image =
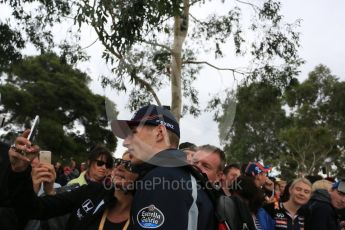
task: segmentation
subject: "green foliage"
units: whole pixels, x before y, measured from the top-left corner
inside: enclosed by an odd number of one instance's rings
[[[1,54],[1,58],[5,59],[7,63],[12,63],[11,59],[18,60],[22,58],[21,53],[23,48],[25,48],[29,45],[32,45],[36,50],[42,54],[52,52],[53,49],[59,52],[62,59],[66,61],[66,63],[74,64],[80,60],[86,60],[88,57],[81,48],[79,43],[80,39],[77,33],[70,29],[66,31],[67,36],[61,41],[57,40],[53,35],[53,27],[66,23],[66,19],[71,19],[74,9],[75,1],[57,0],[44,1],[42,0],[24,0],[20,1],[14,0],[0,0],[0,7],[10,10],[8,18],[2,18],[4,22],[0,21],[1,46],[0,51],[4,49],[11,53],[7,56]],[[10,50],[11,46],[15,47],[15,58]],[[2,71],[2,66],[0,66],[0,71]]]
[[[252,62],[246,71],[234,71],[234,74],[240,74],[246,81],[266,81],[282,88],[286,87],[298,72],[298,68],[303,62],[298,56],[297,52],[299,35],[295,30],[300,24],[287,24],[283,22],[278,1],[266,0],[260,1],[260,5],[238,3],[224,15],[210,15],[203,21],[193,16],[193,6],[197,4],[201,7],[206,1],[158,0],[143,0],[124,1],[120,0],[91,2],[83,0],[79,2],[77,14],[75,18],[79,25],[85,23],[93,27],[104,47],[103,58],[114,67],[113,71],[114,75],[103,77],[102,83],[113,87],[118,90],[127,90],[131,87],[129,107],[134,110],[141,105],[143,101],[133,97],[138,95],[138,89],[141,89],[140,96],[145,102],[154,100],[154,93],[171,84],[172,68],[181,69],[181,87],[176,90],[182,92],[184,101],[182,115],[188,112],[196,116],[201,112],[197,91],[192,85],[198,75],[202,64],[197,58],[202,53],[209,55],[212,51],[216,58],[232,55],[250,55]],[[179,33],[186,32],[190,27],[191,31],[187,36],[183,50],[181,64],[173,68],[172,57],[177,54],[173,52],[173,41],[185,39]],[[252,25],[249,30],[243,29],[241,23],[247,15],[243,16],[247,11],[242,6],[247,6],[252,5],[253,11]],[[224,45],[231,43],[235,46],[234,50],[225,50]],[[254,39],[246,38],[245,33],[253,34]],[[179,23],[179,27],[174,27],[175,23]],[[176,97],[171,100],[182,100]]]
[[[330,157],[335,156],[340,153],[334,150],[336,141],[329,128],[320,126],[316,127],[298,127],[294,126],[292,127],[282,129],[279,135],[282,141],[287,147],[286,153],[290,160],[295,161],[297,165],[296,171],[298,176],[309,175],[317,175],[320,170],[321,166],[324,164],[324,160]]]
[[[344,113],[345,109],[344,98],[345,83],[338,80],[326,66],[318,65],[304,82],[300,83],[294,79],[282,95],[278,87],[265,83],[254,83],[239,87],[236,93],[237,106],[235,120],[232,126],[223,121],[228,115],[226,109],[227,104],[223,102],[223,110],[218,119],[220,130],[229,130],[228,136],[221,136],[226,144],[225,149],[229,160],[245,162],[252,160],[263,160],[277,166],[284,178],[290,179],[298,175],[317,174],[322,166],[326,166],[330,169],[329,164],[333,166],[332,175],[344,172],[345,159],[344,144],[345,118]]]
[[[260,83],[253,83],[248,86],[243,86],[239,88],[236,94],[237,105],[236,108],[236,114],[233,125],[231,123],[227,124],[223,122],[228,119],[228,111],[229,107],[224,107],[225,109],[219,119],[219,126],[220,130],[229,129],[228,136],[220,136],[226,145],[225,149],[228,161],[239,161],[244,163],[249,161],[258,160],[264,158],[265,162],[272,163],[276,161],[283,146],[279,143],[278,136],[279,128],[284,127],[287,121],[284,115],[284,111],[281,107],[281,96],[280,91],[278,88],[268,84]]]
[[[183,95],[182,115],[188,112],[196,116],[201,113],[198,97],[198,90],[192,85],[205,61],[200,60],[200,55],[214,53],[215,58],[246,55],[252,60],[245,70],[237,70],[234,66],[231,76],[239,75],[245,82],[267,82],[284,89],[298,72],[298,67],[304,62],[298,57],[299,33],[295,31],[299,23],[286,24],[280,12],[281,2],[274,0],[260,0],[257,5],[250,2],[235,1],[233,6],[223,15],[209,15],[206,19],[200,20],[193,13],[196,5],[200,7],[211,2],[202,0],[189,1],[175,0],[137,0],[71,1],[61,0],[57,1],[27,0],[20,1],[12,0],[0,0],[0,4],[9,6],[12,11],[10,33],[17,35],[15,39],[8,36],[7,43],[12,45],[25,40],[25,44],[16,46],[16,58],[20,58],[20,50],[29,43],[33,44],[41,53],[48,53],[52,50],[59,50],[62,62],[72,64],[87,58],[79,45],[80,36],[70,28],[71,39],[57,43],[52,34],[52,27],[73,17],[75,26],[80,29],[85,24],[93,28],[104,48],[102,56],[106,62],[112,66],[113,74],[102,78],[102,84],[111,86],[118,90],[126,91],[131,90],[130,94],[129,107],[134,110],[143,103],[157,99],[156,93],[171,84],[173,73],[181,73],[178,77],[182,85],[170,85]],[[183,46],[182,55],[174,51],[173,41],[181,41]],[[182,103],[182,99],[178,94],[174,94],[172,100]],[[173,59],[181,56],[181,62],[174,66]],[[234,50],[225,50],[225,44],[233,45]],[[247,27],[242,25],[248,18],[251,24]],[[136,99],[138,88],[140,93],[140,100]]]
[[[153,31],[160,27],[166,18],[178,15],[181,11],[180,7],[182,0],[129,0],[131,1],[115,0],[98,1],[92,2],[84,0],[77,2],[78,6],[78,11],[76,16],[76,20],[80,27],[82,23],[87,23],[94,27],[99,36],[100,40],[104,43],[111,46],[119,53],[123,53],[129,50],[133,44],[141,40],[146,36],[147,32]]]
[[[116,146],[116,141],[112,133],[108,128],[108,120],[105,102],[106,98],[92,93],[88,87],[90,77],[70,65],[63,63],[59,57],[52,53],[47,54],[34,57],[25,58],[21,63],[14,65],[8,73],[1,76],[6,83],[0,86],[3,108],[1,113],[7,113],[8,124],[5,128],[10,137],[12,133],[23,129],[22,123],[28,128],[30,127],[29,121],[33,119],[36,114],[40,116],[39,131],[37,142],[41,148],[51,150],[55,155],[72,156],[85,154],[90,147],[97,143],[102,143],[108,147],[112,152]],[[110,112],[117,114],[113,104],[107,103]]]
[[[0,22],[0,72],[7,69],[11,64],[16,62],[21,59],[21,56],[20,49],[24,48],[24,41],[21,36],[19,32],[11,30],[9,26]]]

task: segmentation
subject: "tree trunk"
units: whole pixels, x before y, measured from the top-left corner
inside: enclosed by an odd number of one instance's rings
[[[171,68],[171,110],[174,115],[179,122],[181,116],[182,108],[182,93],[181,82],[182,74],[181,76],[182,62],[182,47],[187,34],[188,29],[189,11],[189,0],[184,0],[184,5],[183,14],[178,16],[174,16],[174,40],[172,45]]]

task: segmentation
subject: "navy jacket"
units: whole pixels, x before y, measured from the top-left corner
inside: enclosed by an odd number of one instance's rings
[[[330,196],[327,190],[319,189],[321,190],[316,190],[308,203],[305,208],[306,215],[305,216],[305,230],[313,230],[315,229],[320,230],[340,230],[338,218],[336,211],[331,204]]]
[[[165,150],[157,154],[151,159],[150,164],[145,164],[145,170],[141,169],[144,174],[136,183],[136,190],[131,211],[131,224],[130,229],[136,230],[149,229],[155,229],[174,230],[179,229],[187,230],[191,229],[196,230],[211,230],[215,228],[214,217],[214,210],[212,202],[206,193],[197,185],[194,177],[192,177],[190,172],[179,165],[178,161],[185,158],[185,154],[180,151],[171,149]]]

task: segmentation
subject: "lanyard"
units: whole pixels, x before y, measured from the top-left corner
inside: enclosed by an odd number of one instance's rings
[[[103,230],[103,229],[105,222],[108,212],[108,209],[106,209],[103,214],[102,217],[98,230]],[[128,219],[125,224],[122,230],[127,230],[127,229],[129,225],[129,219]]]

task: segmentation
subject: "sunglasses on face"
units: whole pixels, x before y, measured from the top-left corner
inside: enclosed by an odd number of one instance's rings
[[[95,160],[96,164],[98,167],[103,167],[101,166],[105,165],[107,169],[111,169],[112,168],[112,164],[108,162],[105,162],[101,160]]]
[[[115,158],[114,161],[114,166],[116,167],[120,165],[124,166],[128,171],[132,171],[132,165],[130,161],[121,159],[119,158]]]

